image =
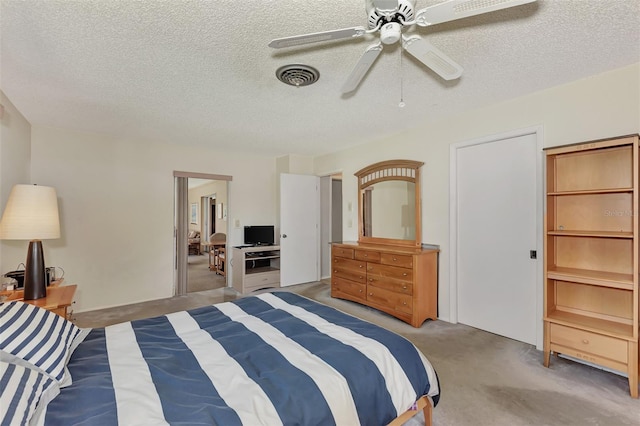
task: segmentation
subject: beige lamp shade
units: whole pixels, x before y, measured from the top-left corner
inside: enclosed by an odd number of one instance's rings
[[[56,190],[52,187],[24,184],[17,184],[12,189],[0,223],[0,239],[19,240],[31,240],[54,239],[60,237],[60,225]]]

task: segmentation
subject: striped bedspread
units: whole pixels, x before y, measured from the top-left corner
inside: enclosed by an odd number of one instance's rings
[[[293,293],[274,292],[153,318],[119,324],[92,331],[75,351],[68,365],[73,381],[48,405],[45,424],[58,425],[137,425],[183,424],[188,425],[264,425],[293,424],[316,425],[384,425],[408,409],[421,395],[429,395],[437,404],[439,392],[436,374],[427,360],[408,340],[394,333]]]

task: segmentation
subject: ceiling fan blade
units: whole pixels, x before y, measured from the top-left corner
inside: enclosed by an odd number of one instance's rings
[[[435,72],[441,77],[446,80],[451,80],[459,78],[463,71],[462,67],[430,43],[423,39],[417,36],[413,36],[404,38],[402,46],[406,51]]]
[[[372,3],[375,8],[380,11],[390,11],[390,12],[394,11],[398,9],[398,0],[372,0]]]
[[[379,55],[383,48],[382,43],[378,43],[367,48],[352,71],[342,88],[342,93],[345,94],[354,91],[358,86]]]
[[[360,25],[356,27],[320,32],[282,38],[272,40],[268,45],[269,47],[276,48],[283,48],[326,41],[360,37],[366,33],[366,29]]]
[[[537,0],[449,0],[420,10],[416,12],[415,23],[420,26],[427,26],[446,22],[495,11],[534,2]]]

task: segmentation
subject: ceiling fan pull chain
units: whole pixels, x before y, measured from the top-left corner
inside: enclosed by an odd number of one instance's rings
[[[403,97],[403,49],[399,49],[400,51],[400,101],[398,105],[400,109],[401,108],[405,107],[405,103]]]

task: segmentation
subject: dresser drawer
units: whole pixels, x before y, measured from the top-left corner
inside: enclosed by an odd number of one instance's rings
[[[344,258],[353,259],[354,257],[354,249],[339,247],[333,246],[332,249],[332,257],[340,257]]]
[[[413,256],[407,255],[401,255],[385,253],[382,253],[380,263],[388,265],[392,265],[405,268],[413,268]]]
[[[358,270],[366,271],[366,262],[362,261],[349,259],[338,257],[332,257],[332,267],[339,267],[343,269],[347,269]]]
[[[366,271],[364,267],[355,269],[350,266],[345,267],[344,265],[333,265],[332,270],[332,277],[337,277],[346,279],[358,282],[364,284],[366,281]]]
[[[337,257],[333,257],[332,264],[332,276],[335,276],[359,282],[364,283],[366,282],[366,262],[357,260],[348,259]]]
[[[371,251],[359,250],[355,250],[355,259],[374,262],[379,262],[381,258],[381,252]]]
[[[410,295],[403,294],[372,286],[367,286],[367,301],[383,305],[394,310],[411,315],[413,314],[412,299]]]
[[[619,339],[561,325],[552,323],[550,326],[550,336],[551,344],[555,344],[577,350],[573,353],[567,352],[568,355],[590,360],[584,353],[591,354],[623,363],[626,363],[628,358],[628,341]]]
[[[388,278],[409,283],[413,283],[413,272],[405,268],[380,264],[368,263],[366,266],[368,276],[369,275],[375,275],[381,277]]]
[[[331,289],[332,293],[337,292],[350,295],[363,300],[366,300],[366,285],[358,283],[348,280],[337,277],[333,277],[331,281],[332,283],[332,287]]]
[[[409,295],[413,295],[413,284],[410,283],[389,278],[384,278],[380,276],[374,275],[367,275],[367,285],[395,292]]]

